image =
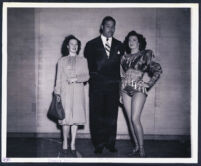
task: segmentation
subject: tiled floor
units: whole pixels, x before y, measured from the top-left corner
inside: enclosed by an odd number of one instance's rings
[[[7,157],[63,157],[73,157],[73,155],[69,152],[65,154],[61,152],[61,139],[39,138],[8,138],[7,143]],[[179,141],[173,140],[169,141],[149,140],[145,140],[145,145],[146,157],[162,157],[166,158],[183,157],[190,157],[191,153],[190,152],[190,141]],[[131,152],[132,146],[131,142],[128,140],[117,140],[116,145],[118,152],[116,153],[111,153],[105,149],[102,154],[94,154],[94,149],[91,143],[90,139],[77,139],[76,143],[77,151],[84,157],[128,157],[127,154]],[[137,155],[133,157],[139,157]]]

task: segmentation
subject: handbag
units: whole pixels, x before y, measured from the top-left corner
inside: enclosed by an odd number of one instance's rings
[[[58,103],[57,98],[57,96],[61,96],[53,93],[52,101],[47,114],[48,117],[60,120],[63,120],[65,118],[65,114],[62,104],[61,99]]]

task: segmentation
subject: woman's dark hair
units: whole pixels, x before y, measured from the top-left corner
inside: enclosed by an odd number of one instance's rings
[[[142,34],[138,34],[136,31],[132,31],[130,32],[129,32],[127,36],[125,38],[124,42],[124,46],[126,53],[130,53],[131,51],[130,47],[129,49],[129,43],[128,45],[129,39],[129,37],[132,36],[136,36],[138,39],[139,45],[139,49],[140,51],[145,50],[147,42],[146,44],[146,40]]]
[[[76,53],[79,54],[81,47],[81,41],[74,36],[72,35],[68,35],[70,36],[65,37],[64,41],[63,41],[61,50],[62,56],[68,56],[69,55],[69,51],[67,47],[67,45],[69,45],[70,40],[73,39],[77,40],[78,44],[78,49]]]
[[[116,24],[116,22],[114,18],[110,16],[107,16],[103,18],[99,31],[102,35],[103,31],[102,26],[104,26],[107,21],[113,21],[115,26]]]

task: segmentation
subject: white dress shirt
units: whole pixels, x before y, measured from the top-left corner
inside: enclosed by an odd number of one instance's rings
[[[101,35],[101,37],[104,47],[105,47],[106,42],[108,42],[108,43],[111,49],[112,41],[112,37],[109,37],[108,40],[109,41],[107,41],[107,37],[106,37],[103,35]],[[110,56],[108,55],[107,53],[108,57]]]

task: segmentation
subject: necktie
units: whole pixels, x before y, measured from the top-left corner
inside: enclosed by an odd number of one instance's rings
[[[106,52],[109,59],[110,51],[111,47],[110,46],[108,37],[106,40],[105,47]]]

